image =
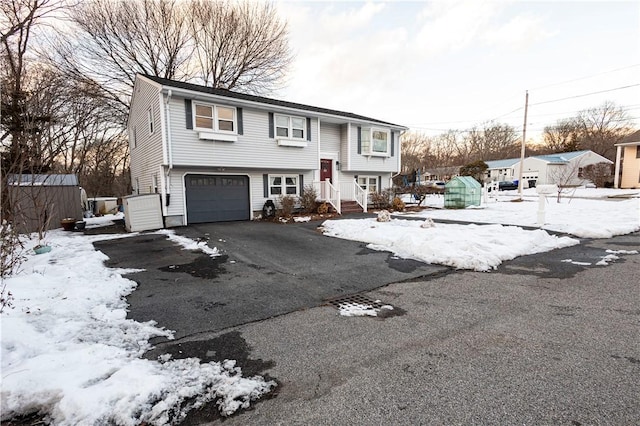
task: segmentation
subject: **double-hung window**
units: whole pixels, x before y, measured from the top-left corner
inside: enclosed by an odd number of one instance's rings
[[[271,196],[288,195],[298,195],[298,176],[294,175],[269,175],[269,193]]]
[[[231,107],[201,104],[195,103],[195,128],[197,129],[223,133],[233,134],[237,134],[237,124],[236,109]]]
[[[276,135],[278,138],[293,139],[306,140],[306,118],[302,117],[279,115],[275,115],[275,121]]]
[[[369,194],[378,192],[378,178],[374,176],[358,176],[357,181],[358,185],[365,191]]]
[[[362,152],[364,155],[379,156],[390,156],[391,152],[391,134],[389,130],[376,128],[363,128],[361,131],[361,142]]]

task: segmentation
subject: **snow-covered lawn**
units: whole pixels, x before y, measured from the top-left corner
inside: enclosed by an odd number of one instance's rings
[[[47,415],[49,421],[57,425],[74,425],[117,424],[122,425],[175,423],[185,416],[186,412],[214,399],[222,414],[228,415],[275,388],[275,382],[266,382],[262,377],[244,378],[234,361],[201,363],[198,359],[170,359],[146,360],[140,356],[151,347],[148,339],[158,336],[171,337],[172,332],[156,327],[153,322],[140,323],[127,318],[125,296],[135,290],[136,283],[121,276],[125,271],[105,267],[103,263],[108,257],[91,246],[93,241],[110,238],[123,238],[129,235],[86,235],[54,229],[47,234],[47,241],[53,248],[50,253],[35,256],[30,249],[20,274],[5,281],[14,298],[14,308],[5,309],[1,317],[1,411],[3,420],[37,411]],[[215,257],[216,251],[168,231],[160,231],[187,249],[200,249]],[[110,223],[114,217],[87,219],[89,227],[99,226],[101,221]],[[33,247],[37,242],[30,241],[26,247]]]
[[[144,360],[141,355],[150,348],[149,339],[158,336],[171,337],[171,331],[158,328],[153,322],[141,323],[126,318],[126,296],[135,290],[135,282],[121,277],[126,271],[104,267],[106,256],[93,248],[92,241],[110,238],[125,238],[131,235],[93,235],[55,230],[48,233],[46,242],[54,248],[49,254],[35,255],[30,249],[38,243],[32,239],[27,245],[26,260],[20,273],[5,281],[14,298],[14,307],[1,314],[1,416],[4,421],[17,415],[40,412],[56,425],[95,424],[162,424],[179,422],[190,409],[215,400],[224,416],[232,413],[272,390],[276,384],[260,377],[244,378],[234,361],[202,363],[196,359],[171,360],[167,355],[157,360]],[[401,257],[483,271],[490,270],[504,261],[519,256],[579,244],[574,237],[550,235],[548,231],[558,231],[579,237],[603,237],[634,232],[640,229],[640,197],[613,201],[601,197],[622,192],[590,189],[558,204],[551,196],[546,204],[545,224],[540,229],[526,230],[519,226],[536,226],[538,203],[534,192],[528,189],[522,202],[512,202],[517,193],[503,193],[478,208],[444,210],[442,196],[431,196],[426,203],[434,209],[405,214],[419,217],[410,221],[397,214],[390,222],[378,222],[374,219],[352,220],[330,220],[323,223],[325,235],[368,242],[370,248],[390,251]],[[212,256],[219,255],[216,249],[164,230],[160,232],[187,249],[199,249]],[[341,315],[377,315],[380,309],[365,305],[341,305]],[[626,252],[609,252],[597,265],[605,265],[623,254],[638,254],[634,249]],[[110,224],[113,217],[87,219],[89,228]],[[448,219],[488,224],[434,224],[433,219]]]
[[[486,271],[496,267],[504,261],[523,255],[537,253],[577,244],[579,240],[571,237],[550,235],[548,231],[570,234],[579,238],[604,238],[631,233],[640,230],[640,191],[631,191],[583,188],[564,194],[558,204],[555,196],[549,196],[545,203],[545,222],[539,229],[525,230],[520,226],[537,227],[539,203],[534,188],[523,191],[523,201],[518,201],[517,191],[503,191],[496,198],[483,200],[481,206],[458,210],[444,209],[444,197],[440,195],[430,196],[423,204],[432,208],[423,211],[394,214],[390,222],[378,222],[375,218],[355,220],[349,219],[324,221],[323,227],[325,235],[364,242],[372,249],[391,252],[400,257],[459,268]],[[432,224],[434,219],[470,222],[475,224]],[[607,198],[621,195],[631,196],[631,198]],[[409,220],[402,217],[420,218],[425,221]]]

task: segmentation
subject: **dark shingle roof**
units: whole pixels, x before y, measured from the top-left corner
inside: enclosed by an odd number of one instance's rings
[[[237,92],[225,89],[208,87],[190,83],[172,80],[144,74],[140,75],[164,86],[172,87],[215,95],[247,101],[307,111],[323,114],[337,116],[358,120],[377,123],[397,127],[405,128],[407,127],[352,113],[285,101]]]
[[[638,130],[624,137],[619,143],[631,143],[640,142],[640,130]]]

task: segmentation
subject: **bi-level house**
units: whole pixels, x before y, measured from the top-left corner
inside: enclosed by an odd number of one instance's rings
[[[276,203],[281,195],[299,196],[308,184],[315,187],[320,199],[329,203],[340,213],[345,202],[355,202],[366,212],[368,194],[380,191],[392,185],[392,176],[400,171],[400,136],[406,127],[355,114],[207,87],[145,75],[136,75],[128,123],[131,158],[131,174],[134,194],[159,193],[166,227],[206,222],[248,220],[260,214],[266,201],[270,199]]]

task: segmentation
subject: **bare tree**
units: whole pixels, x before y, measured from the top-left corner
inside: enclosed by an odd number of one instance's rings
[[[401,161],[403,173],[411,173],[417,170],[422,170],[429,164],[427,159],[430,155],[430,147],[431,139],[426,135],[414,132],[404,133],[401,140],[402,151],[401,152],[402,161]]]
[[[576,117],[558,121],[555,125],[544,127],[544,146],[548,152],[566,152],[584,149],[593,151],[611,160],[615,159],[615,145],[633,129],[633,123],[623,109],[610,102],[606,102],[599,107],[581,110]]]
[[[236,3],[231,1],[219,2],[197,0],[190,3],[191,33],[194,43],[198,69],[197,76],[208,86],[237,90],[242,92],[263,93],[273,90],[280,84],[292,60],[288,44],[287,24],[279,19],[275,6],[271,3],[249,2]]]
[[[517,144],[518,136],[512,126],[493,122],[488,122],[479,127],[474,127],[470,129],[467,135],[467,139],[470,147],[470,151],[468,160],[476,161],[480,160],[484,161],[505,158],[513,153]]]
[[[574,118],[559,120],[555,125],[545,126],[543,136],[543,144],[546,150],[550,153],[569,152],[579,150],[580,128],[578,121]]]
[[[185,4],[174,0],[138,0],[126,1],[92,0],[83,2],[70,11],[73,37],[64,32],[56,39],[50,59],[71,79],[81,82],[95,94],[99,94],[115,102],[122,122],[126,121],[130,97],[136,73],[147,74],[170,79],[183,79],[188,76],[188,61],[193,50],[188,32]]]
[[[615,160],[615,154],[616,150],[614,145],[632,131],[633,123],[623,109],[610,102],[606,102],[599,107],[581,111],[577,118],[580,126],[581,134],[581,146],[585,149],[589,149],[611,160]]]

